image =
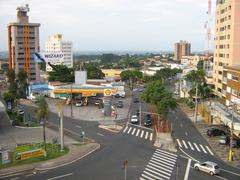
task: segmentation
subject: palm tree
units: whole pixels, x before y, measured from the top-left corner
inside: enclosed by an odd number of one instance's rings
[[[46,133],[45,131],[46,121],[48,118],[49,108],[48,110],[48,105],[44,97],[43,96],[39,96],[37,100],[37,104],[38,106],[36,112],[36,116],[39,118],[40,122],[43,122],[43,133],[44,147],[46,151]]]
[[[21,70],[20,72],[19,70],[18,77],[18,86],[19,86],[18,90],[18,94],[20,98],[26,98],[27,91],[28,87],[27,79],[27,75],[25,71]]]

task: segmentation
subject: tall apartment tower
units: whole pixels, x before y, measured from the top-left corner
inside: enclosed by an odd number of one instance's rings
[[[181,42],[175,43],[174,54],[174,61],[180,61],[183,55],[184,56],[189,56],[191,53],[191,44],[186,41],[181,41],[183,40],[179,41]]]
[[[17,74],[20,70],[24,70],[27,74],[29,82],[30,81],[35,81],[39,79],[39,67],[38,63],[34,61],[34,54],[35,52],[39,52],[40,49],[39,44],[39,30],[40,24],[38,23],[29,23],[29,18],[27,14],[29,12],[29,8],[27,4],[26,6],[20,7],[17,8],[17,22],[11,23],[8,24],[8,40],[9,62],[9,67],[10,69],[14,69]]]
[[[62,63],[59,63],[59,60],[56,60],[56,62],[52,62],[52,64],[62,64],[68,66],[66,67],[72,68],[73,66],[73,57],[72,42],[68,41],[63,41],[62,39],[62,35],[60,34],[53,34],[55,35],[51,35],[45,45],[45,52],[51,52],[49,53],[58,52],[62,52],[63,54],[63,61],[60,62]],[[46,67],[46,71],[52,71],[52,69],[47,63]]]
[[[240,65],[240,0],[216,0],[216,6],[215,39],[214,59],[213,74],[213,78],[215,86],[215,94],[222,98],[222,90],[223,72],[224,66],[231,66]]]

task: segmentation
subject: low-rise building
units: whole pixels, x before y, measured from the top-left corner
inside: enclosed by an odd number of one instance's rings
[[[193,55],[195,56],[182,56],[181,60],[181,64],[188,66],[192,66],[196,67],[199,61],[204,60],[205,60],[205,56]]]

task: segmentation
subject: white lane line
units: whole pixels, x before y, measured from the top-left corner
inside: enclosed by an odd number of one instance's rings
[[[52,180],[61,178],[73,175],[73,173],[68,173],[70,174],[64,174],[66,175],[57,176],[52,178],[46,179],[48,180]]]
[[[154,171],[148,168],[145,168],[145,170],[150,172],[154,174],[162,177],[166,179],[171,179],[169,177]],[[160,178],[160,177],[159,176],[159,178]]]
[[[144,133],[143,129],[140,137],[142,138]]]
[[[166,175],[167,176],[171,176],[171,174],[161,170],[150,165],[147,165],[147,167],[158,172]]]
[[[191,142],[188,141],[188,143],[191,149],[194,150],[193,146],[192,146]]]
[[[215,175],[217,178],[225,180],[229,180],[228,179],[217,175]]]
[[[146,180],[144,178],[141,177],[138,179],[142,180]]]
[[[171,164],[175,164],[175,161],[173,161],[170,159],[171,160],[164,158],[166,157],[162,158],[164,157],[159,157],[154,155],[153,157],[158,159],[162,160]]]
[[[154,157],[151,158],[151,159],[164,164],[169,166],[174,167],[174,164],[172,164],[168,162],[167,162],[162,159],[161,160]]]
[[[206,150],[204,148],[201,144],[199,144],[201,148],[204,152],[206,154],[207,154]]]
[[[155,149],[158,151],[163,153],[172,155],[173,156],[177,157],[177,155],[166,151],[160,150],[162,149]]]
[[[150,165],[156,168],[161,169],[170,173],[172,173],[172,170],[170,170],[160,166],[150,162],[147,164]]]
[[[163,180],[163,179],[159,177],[145,171],[144,170],[144,174],[148,174],[146,175],[153,177],[154,179]]]
[[[77,125],[74,127],[81,128],[83,128],[81,126]]]
[[[136,130],[136,128],[134,128],[132,132],[132,134],[133,136]]]
[[[128,128],[128,127],[127,125],[123,131],[125,133]]]
[[[182,146],[179,140],[180,139],[176,139],[179,146],[182,148]]]
[[[205,146],[209,152],[213,157],[214,154],[213,153],[208,146]]]
[[[197,150],[197,151],[201,152],[199,148],[196,143],[193,143]]]
[[[240,174],[238,174],[234,172],[224,169],[219,169],[221,170],[235,175],[240,177]]]
[[[9,180],[16,180],[20,178],[18,177],[14,177],[16,178],[12,178]]]
[[[153,133],[150,133],[150,141],[152,141],[153,135]]]
[[[144,174],[142,174],[142,178],[143,177],[149,180],[155,180],[153,178],[149,177]]]
[[[186,149],[188,149],[188,148],[184,140],[182,140],[183,143]]]
[[[147,131],[145,135],[145,139],[147,139],[148,135],[149,132]]]
[[[185,174],[184,179],[184,180],[188,180],[189,172],[190,171],[191,159],[188,159],[188,162]]]
[[[160,163],[162,162],[157,162],[153,160],[150,160],[149,164],[152,164],[150,165],[154,164],[155,164],[155,165],[160,167],[160,166],[165,168],[166,171],[168,171],[172,172],[173,169],[174,168],[167,165]]]
[[[34,175],[35,174],[28,174],[24,176],[29,177],[30,177]]]
[[[140,130],[139,128],[136,134],[136,136],[138,136],[140,131]]]
[[[100,133],[96,133],[100,136],[104,136],[104,135]]]
[[[133,127],[130,127],[127,133],[128,134],[129,134],[132,128]]]
[[[162,153],[158,152],[155,152],[154,155],[156,155],[160,157],[163,157],[169,159],[173,161],[176,161],[177,157],[173,157],[173,156]]]

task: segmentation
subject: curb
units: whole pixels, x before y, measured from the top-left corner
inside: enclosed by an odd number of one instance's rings
[[[78,158],[66,163],[52,167],[46,168],[34,168],[34,170],[38,171],[42,171],[54,169],[64,166],[71,164],[85,157],[99,149],[101,147],[99,143],[96,148],[83,155],[79,157]]]
[[[14,126],[14,127],[22,129],[38,129],[42,128],[42,126],[34,127],[30,127],[18,126]]]
[[[98,127],[105,130],[115,133],[119,133],[122,129],[123,127],[119,130],[114,130],[102,125],[99,125]]]

